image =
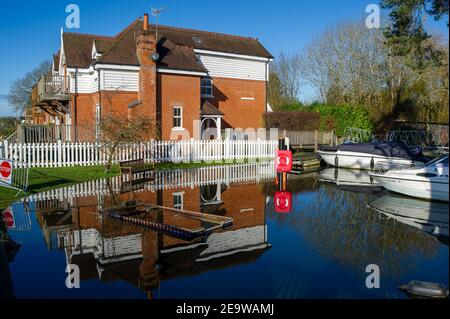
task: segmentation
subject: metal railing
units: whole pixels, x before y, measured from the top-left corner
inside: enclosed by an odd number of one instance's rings
[[[75,127],[70,125],[40,125],[24,124],[20,124],[17,128],[16,134],[14,140],[8,140],[9,142],[18,143],[54,143],[58,141],[67,142],[72,141],[75,135]]]
[[[416,168],[424,164],[410,164],[398,163],[394,163],[390,161],[378,161],[375,166],[373,170],[376,174],[383,175],[388,171],[394,169],[399,169]]]
[[[449,147],[449,134],[448,129],[442,128],[443,129],[427,130],[393,131],[389,131],[386,135],[386,141],[402,141],[406,144],[411,148],[420,148],[426,150],[433,150],[448,153]]]
[[[28,163],[11,160],[0,158],[0,162],[7,161],[12,164],[11,167],[11,173],[12,175],[10,180],[6,181],[0,181],[0,187],[10,188],[18,191],[17,195],[22,192],[25,193],[28,188],[29,184],[29,167]]]

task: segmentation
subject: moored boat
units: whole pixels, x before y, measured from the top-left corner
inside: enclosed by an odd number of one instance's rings
[[[317,152],[321,159],[329,165],[342,168],[362,169],[371,170],[375,168],[379,162],[383,162],[386,170],[396,165],[402,165],[413,166],[427,162],[429,158],[425,157],[421,152],[415,153],[411,151],[405,143],[394,141],[389,142],[382,142],[360,143],[356,144],[352,143],[329,147],[329,146],[322,147]]]
[[[449,172],[448,163],[449,165],[448,154],[437,158],[423,165],[416,167],[410,167],[397,169],[393,169],[385,171],[382,169],[369,173],[377,182],[390,191],[414,197],[425,199],[449,202]]]

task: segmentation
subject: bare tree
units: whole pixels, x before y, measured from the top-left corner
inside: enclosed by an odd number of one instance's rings
[[[419,48],[425,52],[432,52],[440,56],[429,57],[429,63],[423,68],[417,68],[417,53],[413,51],[409,54],[400,56],[393,53],[391,48],[388,44],[381,29],[367,29],[363,21],[352,21],[337,24],[329,27],[320,35],[316,36],[300,57],[300,68],[304,79],[315,88],[320,99],[328,104],[339,105],[344,104],[366,108],[374,121],[380,125],[390,123],[394,119],[402,118],[412,120],[428,121],[439,119],[448,121],[448,45],[443,43],[439,38],[433,37],[423,42],[423,46],[433,47],[433,49]]]
[[[299,63],[299,59],[297,54],[288,54],[281,52],[275,59],[270,68],[271,72],[269,79],[269,101],[275,108],[281,104],[297,102],[298,100],[301,81],[301,67]]]
[[[150,139],[159,137],[156,121],[144,115],[136,115],[132,117],[122,116],[124,115],[112,111],[103,116],[100,122],[101,134],[101,147],[107,152],[108,158],[107,163],[105,168],[108,173],[111,170],[114,157],[121,144],[139,143]]]
[[[51,67],[51,63],[48,61],[43,61],[34,69],[26,74],[24,77],[17,79],[11,83],[10,91],[8,97],[9,102],[17,113],[23,113],[26,108],[31,106],[31,92],[33,87],[37,82],[42,75],[46,74],[50,71]]]
[[[123,105],[122,111],[115,107],[120,99],[121,91],[124,87],[119,87],[114,90],[106,91],[102,92],[101,114],[99,114],[99,121],[94,125],[87,125],[83,127],[87,132],[91,132],[88,136],[95,136],[100,148],[107,156],[107,162],[105,169],[108,173],[111,169],[114,158],[121,145],[130,144],[135,144],[152,139],[157,139],[160,137],[159,126],[156,119],[152,118],[147,115],[139,113],[136,109],[129,114],[128,105]]]

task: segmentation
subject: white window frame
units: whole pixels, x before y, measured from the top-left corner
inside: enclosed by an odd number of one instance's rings
[[[182,129],[183,127],[183,107],[181,106],[174,106],[172,112],[172,121],[173,129]],[[179,119],[180,123],[180,126],[175,126],[175,119]],[[175,116],[175,109],[180,109],[180,115]]]
[[[177,209],[183,210],[184,208],[184,192],[175,192],[177,193],[172,193],[173,205],[174,208]],[[175,198],[180,198],[180,203],[178,204],[175,203]]]
[[[201,79],[201,96],[206,98],[210,98],[214,97],[213,84],[213,79],[209,77],[204,77],[202,78]],[[205,88],[210,90],[210,93],[203,93],[203,89]],[[204,85],[204,81],[209,81],[209,85],[205,86]]]

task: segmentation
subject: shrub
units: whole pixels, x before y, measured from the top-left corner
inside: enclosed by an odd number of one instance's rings
[[[305,108],[309,111],[316,112],[321,114],[320,129],[325,131],[334,130],[338,136],[343,136],[346,128],[352,127],[359,128],[371,131],[373,127],[373,125],[369,118],[369,114],[368,111],[361,107],[356,107],[344,105],[335,106],[316,103]]]
[[[315,112],[272,112],[268,113],[267,122],[267,127],[272,128],[278,128],[282,130],[300,131],[303,130],[308,131],[315,130],[319,130],[321,125],[321,117],[319,113]]]
[[[16,119],[13,117],[0,117],[0,139],[6,138],[16,130]]]
[[[273,106],[274,111],[277,112],[299,112],[303,110],[304,110],[304,106],[301,102],[297,101],[298,102],[295,102],[287,104],[282,104],[277,106]]]

